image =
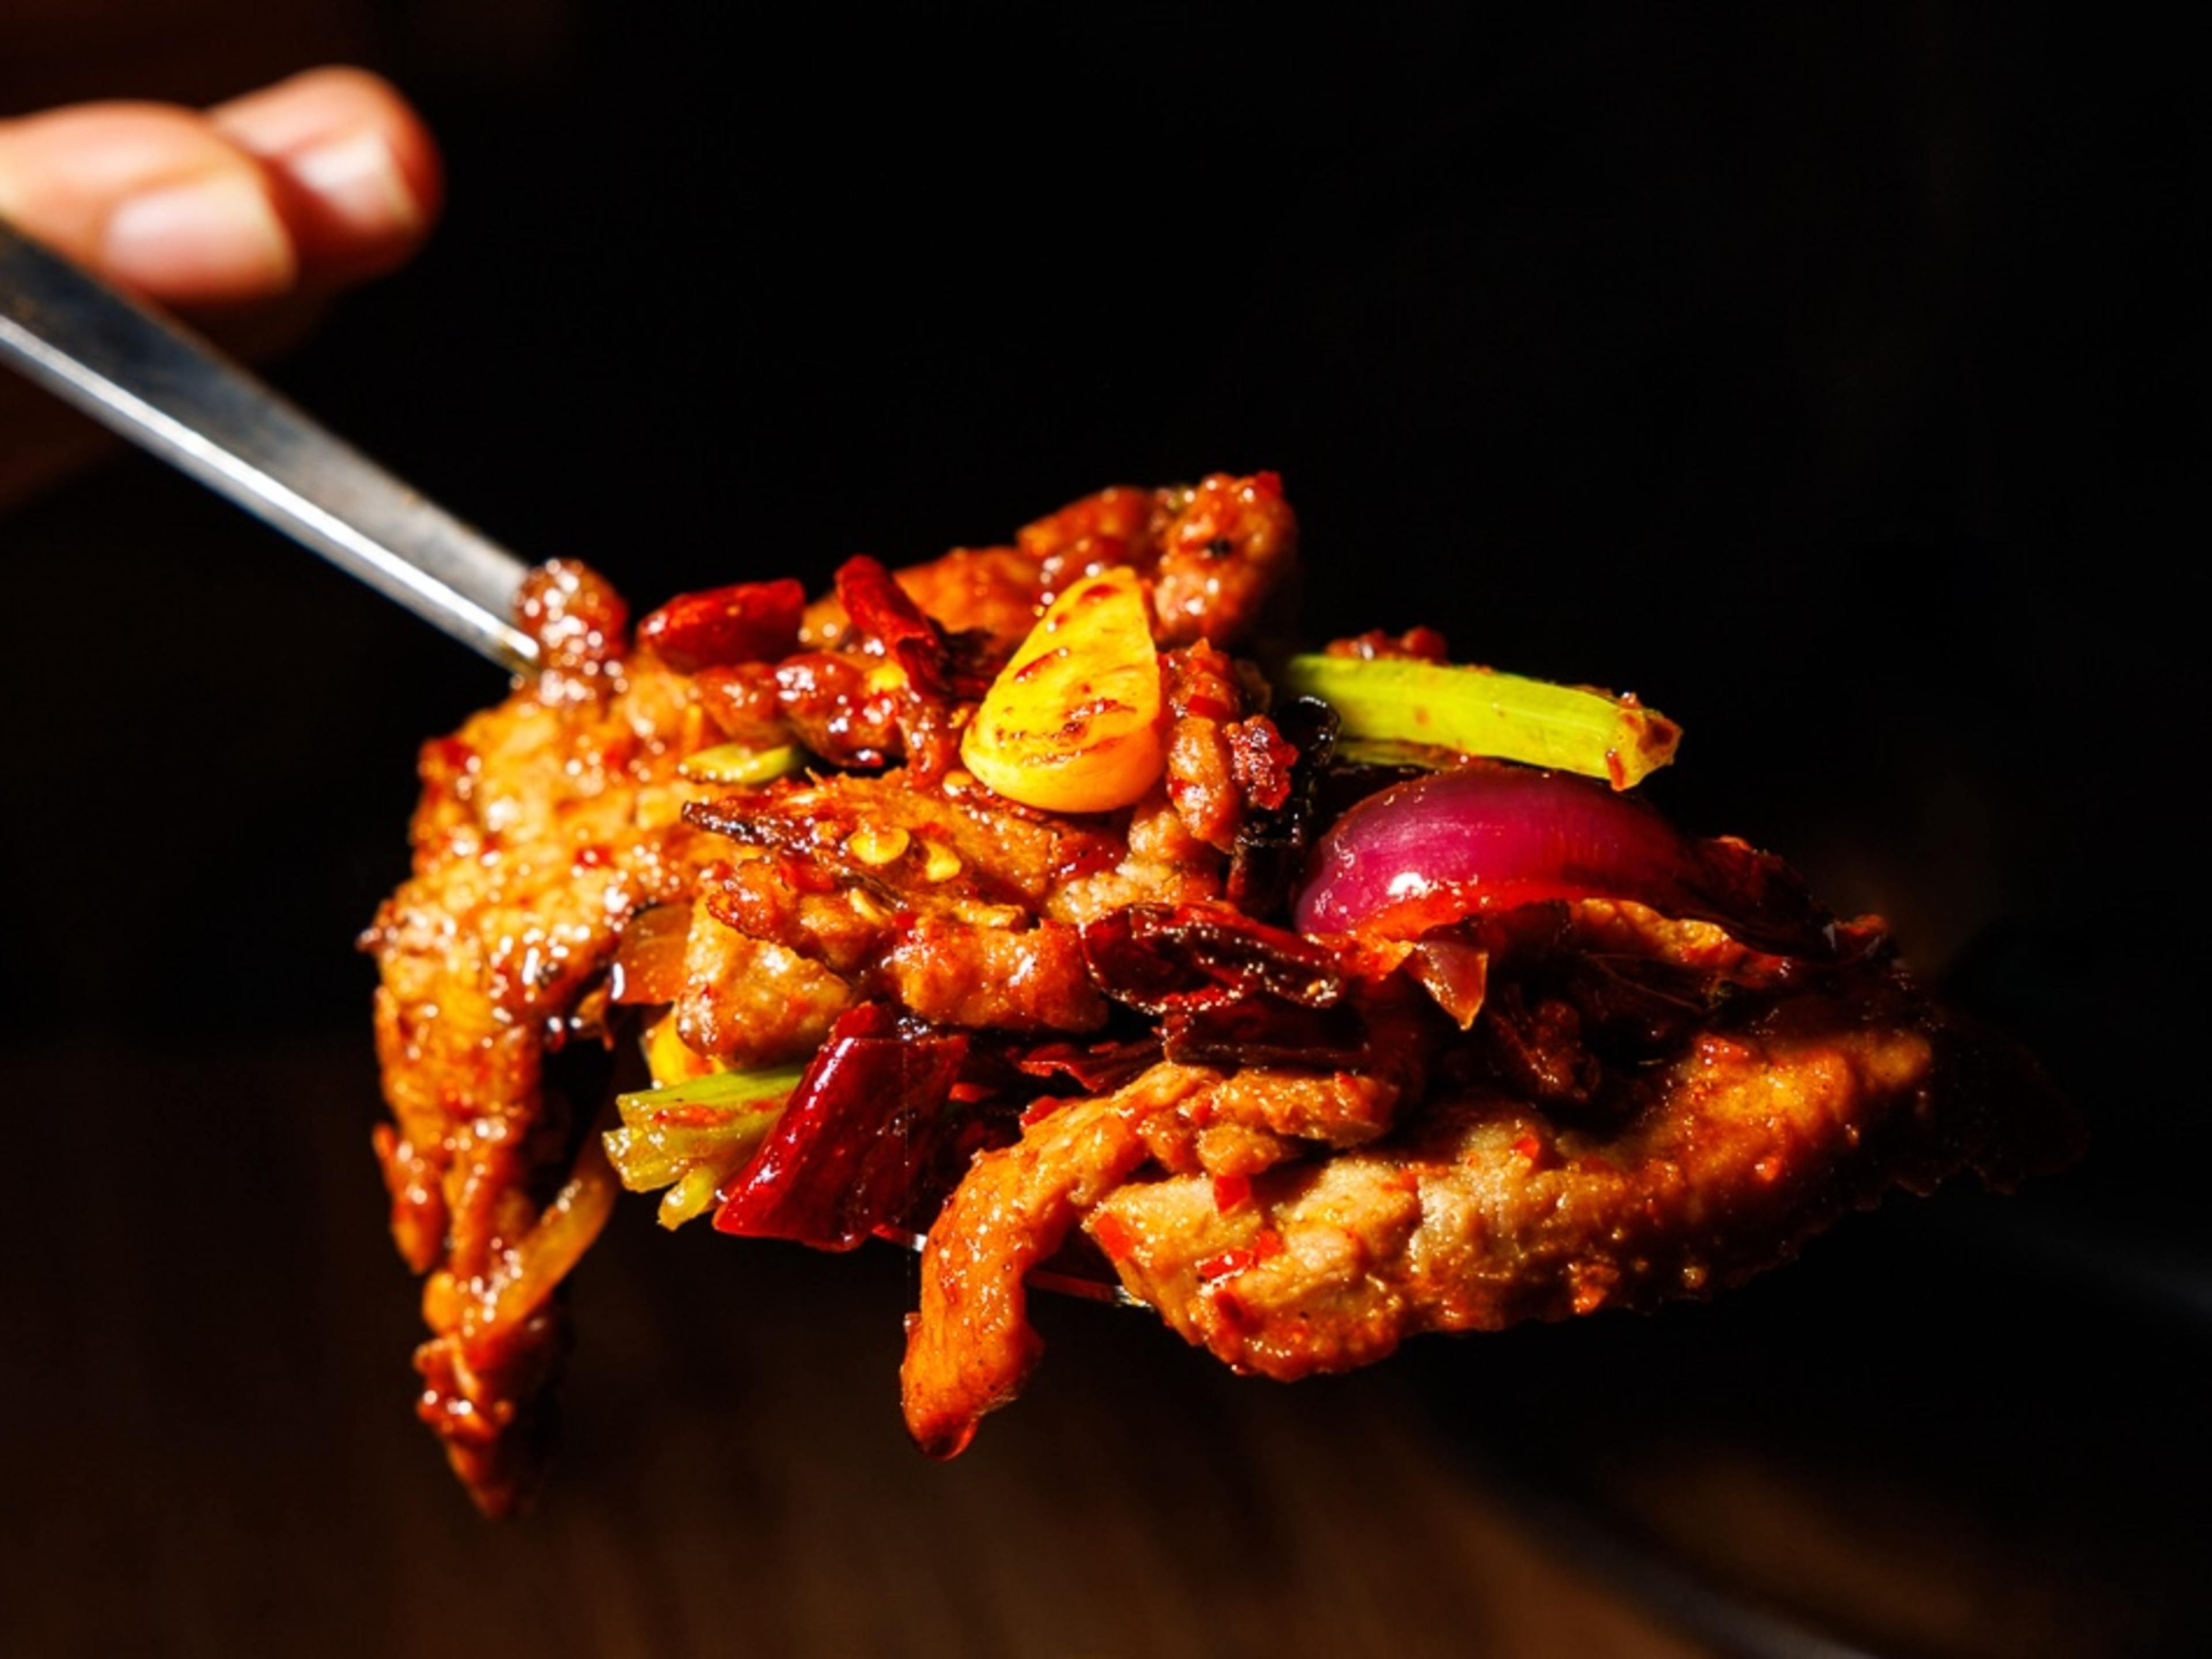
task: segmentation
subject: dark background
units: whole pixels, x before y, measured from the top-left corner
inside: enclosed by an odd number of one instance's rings
[[[2036,1049],[2092,1123],[2091,1158],[2017,1200],[1960,1194],[1848,1225],[1800,1267],[1709,1310],[1437,1347],[1390,1375],[1282,1391],[1224,1378],[1148,1326],[1060,1307],[1036,1394],[949,1472],[900,1447],[892,1393],[906,1263],[734,1249],[626,1217],[580,1278],[573,1455],[541,1519],[502,1531],[475,1523],[407,1418],[412,1286],[382,1248],[366,963],[349,942],[403,871],[414,747],[501,691],[495,672],[150,462],[122,458],[0,518],[12,723],[0,1019],[17,1196],[0,1210],[1,1605],[34,1650],[732,1650],[1662,1652],[1729,1641],[1696,1586],[1897,1651],[2185,1651],[2203,1631],[2212,1238],[2202,1200],[2205,959],[2193,924],[2207,459],[2204,155],[2190,58],[2174,42],[1946,4],[1856,8],[1844,19],[1669,8],[1570,22],[1437,6],[1339,20],[834,12],[750,28],[703,9],[517,0],[273,9],[23,3],[0,18],[0,113],[99,93],[211,100],[326,57],[374,63],[417,100],[447,150],[449,216],[417,266],[345,302],[270,376],[337,429],[528,556],[582,556],[647,606],[675,589],[981,543],[1101,484],[1277,469],[1304,524],[1310,631],[1436,624],[1465,659],[1638,690],[1689,732],[1655,794],[1683,822],[1785,852],[1838,908],[1885,912],[1922,972]]]

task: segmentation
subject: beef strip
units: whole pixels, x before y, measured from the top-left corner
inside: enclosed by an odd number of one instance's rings
[[[1579,1126],[1528,1087],[1526,1053],[1505,1055],[1473,1030],[1432,1066],[1428,1091],[1344,1096],[1354,1075],[1251,1067],[1232,1073],[1165,1064],[1114,1095],[1058,1109],[1012,1146],[980,1158],[932,1231],[902,1375],[909,1428],[925,1450],[947,1456],[966,1445],[979,1416],[1009,1400],[1040,1351],[1023,1317],[1019,1275],[1083,1227],[1130,1291],[1183,1336],[1240,1370],[1286,1379],[1371,1363],[1418,1332],[1481,1329],[1708,1293],[1790,1258],[1815,1232],[1894,1187],[1919,1192],[1966,1168],[2000,1188],[2073,1156],[2079,1136],[2069,1113],[2026,1060],[1966,1029],[1864,948],[1815,974],[1746,947],[1709,922],[1674,921],[1626,902],[1587,901],[1514,914],[1486,933],[1492,1000],[1572,949],[1736,988],[1727,1005],[1607,1054],[1581,1046],[1551,1064],[1619,1073],[1635,1097],[1626,1116]],[[1206,1156],[1203,1127],[1213,1122],[1265,1133],[1261,1156],[1239,1164]],[[1364,1119],[1301,1109],[1341,1097],[1389,1103]],[[1601,1026],[1590,990],[1564,1014],[1577,1028]],[[1381,1056],[1407,1054],[1403,1034]]]
[[[609,962],[625,918],[646,906],[685,899],[718,846],[683,821],[680,808],[699,788],[677,775],[684,755],[718,738],[682,678],[652,665],[620,665],[602,634],[599,658],[586,659],[589,631],[560,622],[544,678],[422,750],[412,876],[384,903],[362,942],[379,963],[374,1029],[393,1123],[379,1127],[374,1144],[391,1193],[394,1239],[409,1266],[427,1276],[423,1310],[433,1334],[416,1356],[425,1382],[421,1407],[482,1506],[494,1514],[510,1509],[526,1484],[536,1401],[566,1341],[566,1314],[553,1289],[605,1215],[615,1186],[582,1120],[554,1111],[545,1087],[546,1056]]]

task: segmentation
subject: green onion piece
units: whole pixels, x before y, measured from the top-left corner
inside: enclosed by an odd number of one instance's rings
[[[720,1113],[710,1121],[648,1121],[609,1132],[629,1137],[623,1144],[634,1149],[640,1158],[665,1160],[672,1166],[711,1155],[729,1138],[732,1123],[744,1113]]]
[[[804,1074],[802,1066],[722,1073],[617,1097],[622,1126],[603,1136],[610,1160],[625,1188],[637,1193],[669,1186],[659,1212],[662,1225],[672,1228],[709,1208],[718,1188],[751,1158]]]
[[[617,1105],[625,1124],[634,1125],[650,1121],[666,1121],[669,1114],[678,1109],[733,1109],[771,1103],[778,1108],[803,1076],[803,1066],[770,1069],[724,1072],[617,1096]]]
[[[635,1192],[649,1191],[679,1179],[690,1163],[685,1157],[667,1152],[654,1142],[647,1133],[624,1128],[609,1131],[602,1137],[610,1159],[625,1188]]]
[[[671,1231],[701,1214],[714,1204],[721,1184],[737,1173],[754,1150],[749,1144],[741,1156],[696,1164],[670,1187],[660,1200],[657,1216],[659,1224]]]
[[[1681,732],[1674,723],[1629,697],[1535,680],[1479,667],[1449,665],[1402,659],[1370,659],[1309,654],[1291,657],[1279,679],[1279,690],[1327,702],[1338,714],[1346,739],[1425,745],[1564,770],[1607,780],[1616,790],[1625,790],[1672,759]]]
[[[805,762],[805,751],[793,744],[760,749],[740,744],[728,744],[696,752],[679,763],[678,775],[689,780],[724,785],[744,785],[763,783],[798,772]]]

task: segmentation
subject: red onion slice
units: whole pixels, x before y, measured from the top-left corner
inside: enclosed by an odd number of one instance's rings
[[[1707,917],[1794,951],[1826,950],[1824,918],[1809,905],[1796,878],[1778,860],[1739,842],[1687,838],[1644,804],[1571,775],[1516,766],[1477,765],[1407,781],[1360,802],[1338,820],[1316,847],[1292,913],[1301,933],[1360,933],[1408,939],[1473,915],[1549,900],[1611,897],[1633,900],[1669,915]]]

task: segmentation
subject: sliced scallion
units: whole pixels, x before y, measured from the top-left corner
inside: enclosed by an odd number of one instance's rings
[[[603,1137],[611,1162],[626,1189],[641,1192],[671,1187],[659,1208],[660,1224],[672,1229],[709,1208],[718,1188],[749,1162],[804,1074],[802,1066],[769,1070],[726,1072],[617,1097],[622,1125]]]
[[[1681,732],[1674,723],[1630,697],[1554,684],[1481,668],[1413,660],[1308,654],[1291,657],[1279,678],[1279,690],[1321,699],[1336,711],[1346,741],[1422,745],[1563,770],[1606,780],[1616,789],[1627,789],[1672,759]]]

